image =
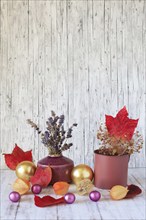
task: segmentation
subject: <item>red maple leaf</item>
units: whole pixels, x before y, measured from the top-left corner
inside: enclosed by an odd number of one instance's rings
[[[47,187],[50,182],[52,178],[52,171],[50,167],[49,166],[45,168],[37,167],[35,174],[35,175],[30,178],[30,183],[31,181],[32,185],[37,184],[41,185],[43,187]]]
[[[115,136],[116,138],[120,138],[130,141],[132,137],[135,129],[137,127],[138,121],[140,119],[129,119],[128,117],[128,113],[126,107],[124,106],[117,114],[115,118],[109,115],[105,115],[106,119],[106,126],[108,131],[110,135]]]
[[[62,203],[65,203],[65,201],[64,197],[63,197],[56,199],[50,196],[45,196],[41,198],[40,197],[35,195],[34,198],[35,205],[39,207],[44,207],[48,206],[55,205]]]
[[[13,150],[11,154],[4,154],[6,166],[7,165],[10,169],[15,170],[17,165],[21,162],[24,161],[31,161],[32,163],[32,150],[24,152],[21,148],[16,145],[18,144],[15,144],[15,148]]]
[[[129,184],[127,189],[129,190],[125,198],[132,198],[141,193],[142,191],[139,187],[133,184],[130,185]]]

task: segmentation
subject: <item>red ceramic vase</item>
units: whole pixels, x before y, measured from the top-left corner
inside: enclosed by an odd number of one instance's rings
[[[71,183],[71,172],[74,166],[74,164],[72,160],[68,158],[61,155],[57,155],[59,156],[48,156],[40,160],[37,165],[40,167],[47,167],[49,165],[51,167],[52,171],[52,179],[50,183],[52,185],[56,182],[60,181],[64,181],[70,183]]]
[[[119,156],[111,156],[103,155],[98,153],[98,149],[93,152],[95,153],[94,170],[94,183],[97,188],[106,189],[111,189],[113,186],[118,185],[127,186],[128,167],[129,157],[130,157],[128,154]]]

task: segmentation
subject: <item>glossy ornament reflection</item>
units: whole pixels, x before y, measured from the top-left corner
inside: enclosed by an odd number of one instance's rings
[[[100,192],[95,190],[93,191],[91,191],[89,195],[90,200],[96,202],[99,200],[100,200],[101,196]]]
[[[64,199],[67,204],[71,204],[74,203],[75,199],[76,199],[74,194],[72,193],[67,193],[64,197]]]
[[[36,184],[32,186],[31,189],[32,193],[35,194],[39,194],[42,190],[42,186],[38,185],[40,184]]]
[[[9,195],[9,199],[13,202],[18,202],[19,201],[21,197],[19,193],[15,191],[11,192]]]
[[[29,161],[24,161],[20,163],[19,163],[16,168],[16,174],[18,178],[29,181],[31,176],[33,176],[35,174],[36,168],[35,164]]]
[[[71,174],[72,181],[76,184],[77,184],[82,180],[86,179],[90,179],[92,181],[94,176],[93,171],[88,165],[84,164],[80,164],[80,165],[75,166],[72,171]]]

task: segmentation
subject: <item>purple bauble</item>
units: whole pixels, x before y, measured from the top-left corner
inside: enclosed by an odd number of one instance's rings
[[[13,202],[18,202],[19,201],[21,196],[20,195],[18,192],[14,191],[9,194],[9,199]]]
[[[65,194],[64,198],[67,204],[71,204],[74,203],[75,199],[75,195],[72,193],[68,193],[66,194]]]
[[[37,194],[39,194],[42,190],[42,186],[38,185],[40,184],[36,184],[32,186],[31,189],[32,193]]]
[[[89,197],[92,201],[97,202],[101,197],[101,196],[100,192],[99,192],[95,190],[93,191],[91,191],[89,195]]]

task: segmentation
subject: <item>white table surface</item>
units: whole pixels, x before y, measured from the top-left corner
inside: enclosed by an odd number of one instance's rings
[[[41,208],[34,206],[34,195],[30,192],[26,195],[22,195],[20,203],[13,203],[8,199],[9,194],[12,190],[12,185],[15,179],[16,179],[15,172],[8,170],[1,170],[1,216],[0,220],[36,220],[34,219],[41,220],[75,220],[73,219],[80,220],[82,219],[87,220],[92,220],[105,219],[110,220],[115,219],[128,220],[132,219],[137,220],[141,220],[146,219],[146,181],[145,168],[135,168],[133,169],[129,169],[129,173],[128,184],[135,184],[139,186],[142,190],[142,194],[139,195],[132,199],[125,199],[118,201],[111,200],[108,190],[103,190],[97,189],[101,192],[102,196],[99,202],[96,203],[89,200],[88,196],[80,196],[75,193],[75,188],[73,184],[70,187],[69,191],[74,192],[76,196],[76,200],[74,204],[69,205],[65,204],[62,204],[55,206]],[[55,197],[55,195],[53,192],[52,187],[48,187],[42,191],[40,195],[41,197],[48,194]]]

